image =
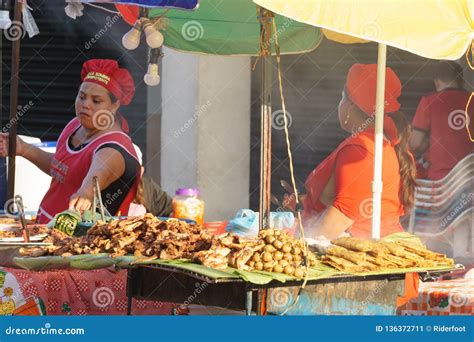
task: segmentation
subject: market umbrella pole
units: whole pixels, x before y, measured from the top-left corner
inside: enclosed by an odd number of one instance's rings
[[[271,187],[271,131],[272,127],[271,123],[272,119],[271,98],[272,67],[271,60],[271,29],[273,13],[258,6],[259,19],[261,24],[261,50],[260,57],[262,61],[261,112],[261,146],[260,177],[259,230],[269,228],[270,207]]]
[[[381,219],[381,198],[383,186],[382,177],[383,140],[384,138],[383,132],[384,118],[384,100],[385,84],[386,58],[387,45],[379,43],[378,48],[377,80],[376,99],[375,126],[375,138],[374,161],[374,176],[372,184],[372,191],[373,195],[372,202],[373,211],[372,216],[372,238],[376,240],[380,239]]]
[[[17,113],[18,99],[19,77],[20,47],[20,40],[21,34],[17,39],[13,40],[12,49],[11,74],[10,95],[10,117],[9,144],[8,171],[7,199],[13,199],[15,191],[14,187],[15,183],[15,165],[16,147],[17,125]],[[21,1],[15,1],[14,6],[14,21],[17,23],[21,23],[22,5]]]
[[[269,228],[271,195],[271,142],[272,118],[271,95],[272,74],[271,53],[271,38],[273,13],[258,6],[258,14],[261,26],[260,27],[261,34],[260,45],[260,58],[262,58],[261,119],[261,150],[260,173],[260,189],[259,220],[259,230],[265,229]],[[265,315],[267,311],[266,300],[268,291],[265,289],[259,289],[257,295],[257,304],[256,315]]]

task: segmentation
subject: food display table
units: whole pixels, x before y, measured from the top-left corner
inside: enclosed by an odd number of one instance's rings
[[[418,271],[423,275],[429,271],[419,269],[395,270],[373,274],[350,275],[335,271],[327,271],[313,272],[296,305],[293,304],[303,281],[294,279],[248,278],[245,273],[239,272],[239,276],[229,272],[215,271],[200,272],[201,265],[194,265],[188,268],[186,264],[151,264],[131,267],[128,274],[127,293],[130,305],[133,298],[189,304],[220,307],[235,310],[244,310],[249,316],[253,312],[260,314],[356,314],[367,315],[371,314],[392,315],[396,313],[396,297],[403,295],[405,274]],[[453,269],[445,267],[430,271],[430,276],[434,277]],[[133,314],[131,304],[127,313]]]
[[[440,267],[432,270],[417,268],[391,270],[375,273],[345,274],[326,265],[320,264],[310,269],[308,284],[301,294],[297,304],[293,305],[302,281],[286,275],[261,271],[257,272],[242,271],[230,267],[224,271],[210,268],[183,260],[142,260],[129,255],[113,258],[106,254],[63,257],[53,256],[24,258],[15,256],[12,260],[18,273],[47,274],[66,272],[69,278],[76,273],[89,279],[91,289],[103,287],[114,289],[113,279],[120,277],[120,291],[114,294],[116,301],[120,300],[120,312],[132,314],[146,314],[140,308],[145,306],[150,309],[149,314],[170,313],[178,306],[163,307],[163,313],[156,306],[165,303],[214,306],[237,310],[243,310],[248,314],[255,312],[259,314],[282,314],[286,309],[288,314],[396,314],[395,304],[397,296],[403,295],[405,274],[415,272],[434,276],[451,271],[453,267]],[[73,300],[79,283],[76,279],[69,291]],[[45,282],[41,279],[32,279],[30,283],[36,287]],[[95,314],[103,312],[98,306]],[[105,281],[105,286],[99,286]]]

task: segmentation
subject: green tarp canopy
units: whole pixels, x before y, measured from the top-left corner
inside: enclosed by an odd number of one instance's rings
[[[164,28],[160,30],[164,36],[164,44],[168,47],[182,51],[215,55],[241,55],[258,56],[260,49],[260,24],[257,12],[257,6],[250,0],[215,1],[211,0],[201,0],[198,10],[192,11],[154,9],[150,10],[149,16],[154,18],[162,16]],[[318,46],[323,38],[320,29],[304,24],[282,16],[276,15],[276,27],[278,34],[278,40],[282,54],[294,54],[312,51]]]

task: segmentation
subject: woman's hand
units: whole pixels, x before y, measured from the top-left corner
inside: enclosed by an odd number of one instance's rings
[[[9,153],[9,133],[0,133],[0,157],[8,157]],[[25,149],[26,144],[22,139],[17,136],[16,139],[16,155],[18,156],[22,156]]]
[[[69,209],[74,209],[80,212],[82,212],[85,210],[90,210],[92,206],[93,194],[92,188],[89,190],[83,188],[85,187],[81,187],[78,191],[71,196],[69,204]]]
[[[285,209],[288,209],[292,211],[296,211],[296,198],[295,194],[285,194],[283,198],[282,204]],[[300,204],[303,203],[304,199],[306,195],[304,194],[300,195],[299,194],[298,199]]]

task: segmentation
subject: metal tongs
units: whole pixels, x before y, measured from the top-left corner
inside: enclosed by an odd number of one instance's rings
[[[98,178],[99,177],[95,176],[93,178],[93,195],[92,212],[94,222],[95,220],[95,216],[97,208],[97,204],[98,205],[102,221],[106,222],[105,221],[105,212],[102,200]]]
[[[29,243],[30,241],[30,237],[26,222],[24,209],[22,197],[19,195],[14,196],[14,201],[17,207],[20,218],[20,220],[22,228],[21,230],[23,239],[25,243]]]

